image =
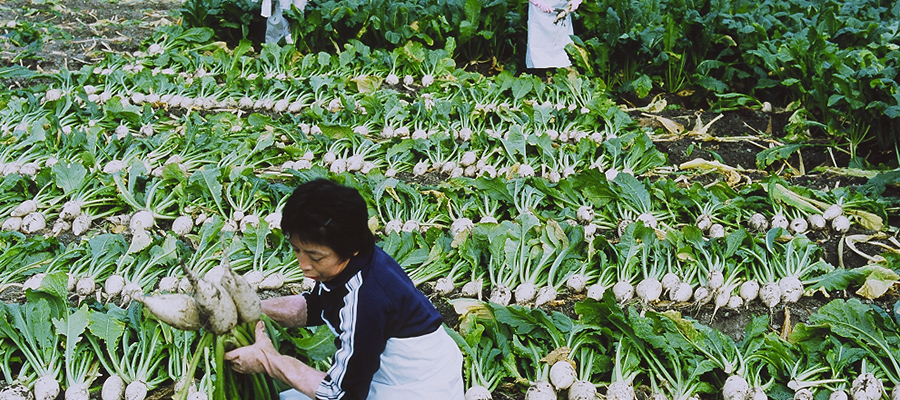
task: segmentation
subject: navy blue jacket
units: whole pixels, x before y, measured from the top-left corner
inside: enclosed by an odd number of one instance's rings
[[[442,318],[434,306],[414,285],[402,267],[379,247],[375,246],[372,251],[352,257],[346,268],[339,275],[330,281],[317,283],[312,291],[304,294],[307,302],[307,326],[327,324],[337,336],[335,340],[337,348],[332,364],[325,379],[316,392],[316,399],[366,399],[374,373],[379,369],[379,358],[389,338],[403,338],[416,337],[433,332],[442,325]]]

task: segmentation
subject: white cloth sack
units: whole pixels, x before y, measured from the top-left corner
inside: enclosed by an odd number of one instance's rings
[[[565,50],[565,45],[572,42],[571,36],[573,32],[571,13],[558,23],[554,23],[558,13],[545,13],[536,6],[529,2],[527,34],[527,44],[525,60],[527,68],[545,68],[568,67],[571,63]],[[566,8],[567,0],[545,0],[550,7],[555,10]]]

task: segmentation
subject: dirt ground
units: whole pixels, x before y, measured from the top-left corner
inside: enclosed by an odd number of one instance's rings
[[[0,3],[0,68],[15,65],[22,65],[35,70],[52,71],[63,69],[76,70],[101,60],[108,52],[134,52],[160,25],[177,23],[180,0],[5,0]],[[736,168],[749,179],[759,179],[773,172],[783,176],[792,183],[820,190],[864,184],[868,179],[842,172],[847,166],[849,158],[845,151],[835,151],[829,139],[824,137],[814,138],[813,143],[822,145],[805,147],[787,159],[776,163],[765,170],[756,169],[756,154],[782,137],[790,114],[778,111],[766,112],[748,109],[741,109],[722,113],[723,117],[710,125],[708,136],[687,135],[659,137],[655,142],[658,149],[667,154],[670,164],[676,166],[697,158],[713,161],[717,156],[723,164]],[[742,338],[744,328],[753,316],[769,314],[773,331],[783,333],[793,325],[807,320],[809,315],[832,299],[851,297],[852,293],[827,293],[817,292],[798,303],[769,310],[758,302],[740,310],[721,310],[712,318],[712,305],[700,308],[682,305],[660,304],[655,309],[676,309],[702,323],[712,325],[737,341]],[[846,249],[841,255],[838,251],[840,238],[822,235],[814,238],[825,250],[826,260],[833,265],[843,265],[849,268],[864,265],[867,259]],[[695,127],[698,117],[705,123],[714,120],[719,114],[682,108],[656,114],[689,128]],[[39,48],[25,48],[2,36],[8,33],[10,24],[30,24],[43,43]],[[861,154],[871,162],[892,161],[894,154],[871,145],[861,148]],[[563,294],[562,299],[547,307],[575,317],[572,305],[582,297]],[[450,326],[455,325],[458,317],[446,300],[432,297]],[[631,111],[630,115],[642,124],[660,127],[659,120],[645,115],[643,111]],[[876,303],[888,310],[899,297],[894,290]],[[705,185],[723,178],[717,173],[690,178]],[[11,301],[21,296],[13,287],[0,293],[0,300]],[[495,393],[497,399],[521,398],[521,394]],[[900,196],[900,190],[891,186],[886,195]],[[860,250],[876,253],[878,249],[861,245]],[[166,393],[155,392],[153,398],[164,398]],[[889,220],[889,225],[900,225],[897,220]],[[767,140],[751,140],[748,135]],[[630,104],[639,108],[647,104]]]

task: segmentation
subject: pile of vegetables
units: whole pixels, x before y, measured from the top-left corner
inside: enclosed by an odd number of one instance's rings
[[[727,399],[766,395],[777,399],[842,390],[853,395],[898,384],[896,324],[884,310],[852,300],[835,300],[781,338],[770,318],[816,292],[852,291],[871,300],[887,295],[899,278],[891,268],[898,258],[889,241],[874,235],[892,232],[884,221],[897,210],[891,200],[842,187],[826,192],[797,186],[776,175],[746,183],[723,176],[709,184],[691,183],[695,169],[672,167],[654,145],[660,129],[639,125],[605,95],[603,82],[563,70],[548,80],[505,72],[489,78],[454,67],[451,48],[431,49],[411,43],[388,52],[351,42],[334,53],[302,53],[290,47],[238,45],[232,49],[212,40],[209,30],[166,26],[136,54],[112,55],[91,68],[38,75],[15,67],[0,69],[40,78],[31,86],[0,91],[0,291],[22,293],[0,309],[0,375],[10,391],[26,389],[37,398],[58,390],[82,397],[97,390],[136,399],[164,385],[174,385],[179,398],[231,398],[251,391],[262,398],[276,390],[268,378],[233,376],[221,358],[226,347],[249,343],[247,326],[261,318],[258,291],[311,288],[295,264],[280,228],[281,208],[294,186],[311,178],[327,177],[359,189],[369,205],[371,230],[421,289],[452,300],[462,316],[453,333],[465,356],[465,380],[472,399],[501,389],[531,398],[634,398],[636,389],[677,400],[721,392]],[[318,367],[327,367],[334,346],[328,329],[285,330],[269,323],[270,332],[285,350]],[[865,240],[881,240],[885,252],[866,266],[826,263],[821,238],[837,238],[848,247]],[[753,320],[739,342],[709,327],[716,320],[759,304],[769,313]],[[712,309],[708,322],[683,317],[679,310]],[[576,302],[569,316],[552,310]]]

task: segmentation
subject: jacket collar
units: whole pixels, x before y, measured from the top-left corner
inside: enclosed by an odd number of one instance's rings
[[[374,246],[367,251],[361,252],[351,258],[346,266],[335,278],[325,282],[320,282],[326,291],[330,291],[338,287],[345,285],[349,280],[366,266],[370,264],[374,254]]]

